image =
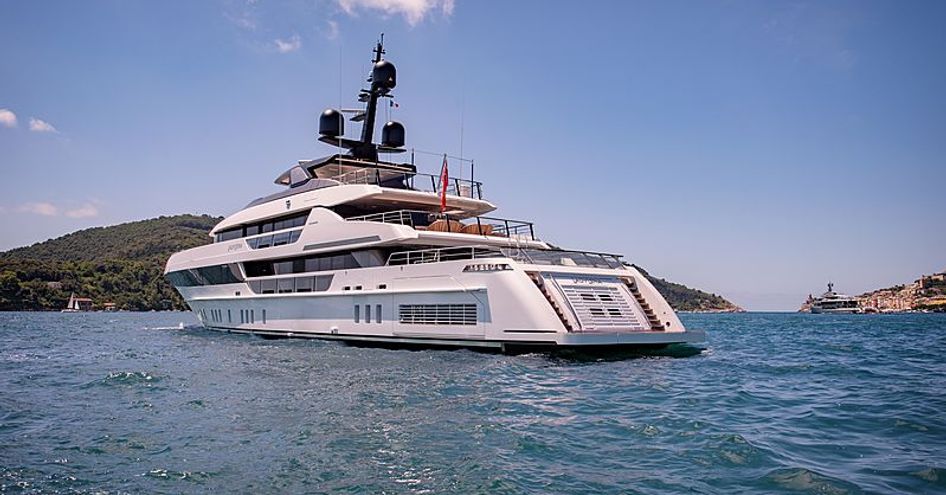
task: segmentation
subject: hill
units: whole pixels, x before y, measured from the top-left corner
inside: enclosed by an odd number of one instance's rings
[[[744,310],[722,297],[683,285],[652,276],[646,270],[636,265],[632,265],[638,270],[652,283],[676,311],[705,312],[740,312]]]
[[[0,310],[57,310],[63,308],[71,293],[92,299],[98,307],[107,302],[114,302],[118,308],[127,310],[186,309],[184,302],[163,276],[164,263],[173,252],[209,243],[211,239],[206,233],[222,219],[205,215],[177,215],[127,223],[113,226],[90,228],[32,245],[0,253]],[[638,268],[658,289],[675,309],[685,311],[740,311],[738,307],[721,297],[651,276],[642,269]]]
[[[177,251],[211,242],[207,232],[222,219],[204,215],[177,215],[127,223],[113,226],[90,228],[29,246],[0,253],[0,310],[54,310],[63,308],[71,293],[92,298],[97,305],[113,301],[118,308],[132,310],[170,309],[185,309],[184,302],[163,276],[163,269],[168,256]]]

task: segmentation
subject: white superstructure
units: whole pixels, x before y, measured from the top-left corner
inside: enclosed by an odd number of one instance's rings
[[[857,298],[835,292],[833,288],[834,284],[830,282],[828,284],[828,290],[819,297],[815,297],[809,296],[808,302],[810,312],[814,314],[853,314],[862,312]]]
[[[685,329],[669,305],[644,276],[615,255],[559,249],[537,238],[532,223],[487,216],[497,208],[482,197],[481,182],[417,173],[414,164],[378,160],[377,154],[403,151],[403,127],[393,121],[385,125],[381,145],[371,143],[376,100],[388,96],[395,80],[393,65],[381,59],[382,47],[377,45],[371,88],[361,93],[368,107],[351,120],[364,121],[361,141],[345,139],[339,113],[326,110],[320,123],[321,140],[349,149],[349,153],[298,163],[275,180],[287,189],[257,200],[225,219],[210,232],[216,242],[174,254],[167,263],[166,275],[207,328],[274,336],[309,337],[390,344],[415,344],[497,348],[569,346],[655,346],[704,340],[704,333]]]

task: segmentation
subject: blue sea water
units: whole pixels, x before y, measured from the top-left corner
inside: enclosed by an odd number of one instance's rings
[[[643,356],[625,354],[601,357],[536,354],[513,356],[460,351],[372,349],[308,340],[272,340],[205,331],[185,313],[117,314],[46,314],[0,313],[0,492],[5,493],[676,493],[946,493],[946,315],[889,315],[833,316],[781,314],[683,315],[686,325],[707,330],[710,340],[700,352],[677,350]]]

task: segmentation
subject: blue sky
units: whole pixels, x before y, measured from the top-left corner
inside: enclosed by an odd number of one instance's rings
[[[398,107],[391,115],[406,125],[409,147],[454,154],[462,153],[477,160],[476,174],[503,216],[535,220],[538,234],[562,246],[620,253],[655,274],[723,295],[750,309],[793,309],[832,279],[839,290],[854,293],[905,282],[946,267],[946,29],[946,2],[484,2],[464,0],[380,0],[144,2],[117,0],[86,2],[0,2],[0,250],[29,244],[82,228],[184,212],[226,214],[277,188],[271,181],[297,159],[321,156],[332,150],[315,141],[318,113],[326,107],[351,106],[369,68],[370,50],[380,31],[385,33],[389,58],[399,67]]]

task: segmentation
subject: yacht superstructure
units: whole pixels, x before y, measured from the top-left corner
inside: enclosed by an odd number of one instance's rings
[[[223,220],[211,232],[215,243],[175,253],[166,264],[166,275],[206,328],[284,337],[307,337],[390,344],[510,348],[590,346],[651,346],[704,341],[703,332],[685,329],[671,307],[643,275],[614,254],[559,249],[537,237],[532,223],[491,216],[496,206],[484,198],[481,182],[449,176],[448,156],[444,155],[439,175],[418,173],[412,152],[410,162],[381,161],[379,154],[405,153],[404,127],[394,120],[383,125],[380,145],[372,142],[378,101],[390,97],[397,80],[394,65],[383,58],[383,44],[375,48],[369,88],[361,91],[358,99],[367,105],[350,119],[362,123],[361,140],[345,139],[343,113],[330,109],[321,114],[319,140],[348,151],[297,163],[275,180],[286,189],[256,200]]]
[[[828,290],[819,297],[813,297],[809,295],[808,302],[810,313],[817,314],[831,313],[836,314],[849,314],[860,313],[859,303],[857,298],[835,292],[833,283],[828,282]]]

